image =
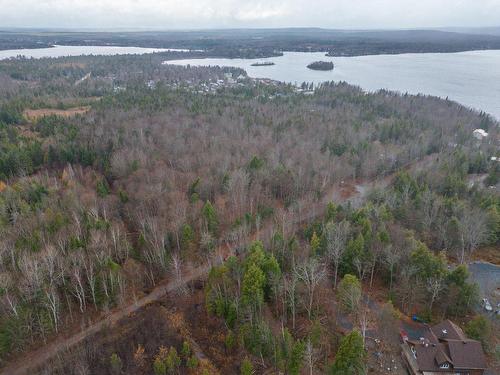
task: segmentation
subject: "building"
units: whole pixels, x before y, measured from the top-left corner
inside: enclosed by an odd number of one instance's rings
[[[460,328],[448,319],[432,327],[418,340],[413,340],[405,338],[402,347],[402,356],[407,368],[411,375],[443,375],[447,374],[462,375],[482,375],[486,368],[486,363],[484,353],[482,349],[481,343],[475,340],[468,339]]]
[[[485,130],[481,129],[476,129],[473,131],[473,135],[477,140],[481,140],[487,137],[488,137],[488,133]]]

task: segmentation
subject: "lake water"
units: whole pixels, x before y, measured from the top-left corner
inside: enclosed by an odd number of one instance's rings
[[[98,46],[59,46],[59,45],[51,48],[29,49],[7,50],[0,51],[0,60],[18,56],[21,55],[30,58],[58,57],[88,55],[108,55],[131,54],[142,54],[158,52],[177,51],[184,52],[189,50],[173,49],[143,48],[139,47]]]
[[[243,68],[252,78],[265,78],[299,84],[303,82],[345,81],[358,86],[368,91],[387,89],[404,93],[432,95],[451,99],[470,107],[487,112],[500,120],[500,50],[475,51],[456,53],[437,53],[363,56],[355,57],[326,57],[324,53],[285,52],[284,56],[257,60],[241,59],[197,59],[168,61],[169,64],[194,65],[206,65],[233,66]],[[336,68],[332,71],[314,71],[307,68],[308,64],[317,60],[334,62]],[[277,65],[254,67],[250,66],[257,61],[272,61]]]
[[[449,53],[382,55],[351,57],[327,57],[322,53],[285,52],[283,56],[256,60],[242,59],[193,59],[169,61],[168,64],[236,66],[245,69],[250,76],[256,78],[267,78],[291,83],[337,81],[345,81],[358,86],[368,91],[374,91],[382,88],[412,94],[425,94],[449,98],[470,107],[487,112],[500,119],[500,49],[491,51],[475,51],[456,53]],[[54,46],[53,48],[27,49],[0,51],[0,60],[21,55],[35,58],[92,55],[143,54],[147,53],[188,50],[106,46]],[[307,68],[308,64],[318,60],[334,62],[336,68],[332,71],[314,71]],[[272,61],[277,65],[254,67],[250,66],[257,61]]]

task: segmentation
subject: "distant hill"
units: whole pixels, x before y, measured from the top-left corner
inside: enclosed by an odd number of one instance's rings
[[[461,33],[480,35],[485,35],[500,36],[500,26],[496,27],[492,27],[476,28],[458,28],[460,27],[453,28],[449,28],[439,29],[442,31],[449,31]]]
[[[282,51],[308,51],[325,52],[332,56],[348,56],[382,54],[441,52],[457,52],[471,50],[500,49],[500,28],[482,29],[472,29],[466,34],[461,29],[445,30],[341,30],[314,28],[284,28],[280,29],[226,29],[179,31],[108,31],[102,32],[78,31],[0,30],[0,50],[24,48],[42,48],[56,44],[65,45],[105,45],[171,48],[203,49],[209,56],[257,58],[275,56]]]

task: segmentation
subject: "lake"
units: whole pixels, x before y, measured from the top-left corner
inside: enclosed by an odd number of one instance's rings
[[[0,60],[19,56],[20,55],[30,58],[59,57],[87,55],[109,55],[132,54],[142,54],[158,52],[166,52],[170,51],[185,52],[189,50],[177,49],[164,49],[152,48],[130,47],[108,46],[62,46],[58,45],[51,48],[29,49],[7,50],[0,51]]]
[[[244,59],[227,59],[217,58],[168,61],[169,64],[192,65],[206,65],[233,66],[243,68],[252,78],[267,78],[291,83],[335,81],[345,81],[369,91],[388,89],[403,93],[432,95],[453,100],[470,107],[487,112],[500,120],[500,50],[490,50],[488,51],[474,51],[455,53],[437,53],[363,56],[355,57],[326,57],[324,53],[285,52],[283,56],[256,60]],[[314,71],[305,67],[310,63],[318,60],[334,62],[335,66],[334,71]],[[257,61],[270,61],[276,64],[271,66],[251,67]]]
[[[500,50],[474,51],[456,53],[439,53],[361,56],[357,57],[326,57],[324,53],[284,52],[283,56],[256,60],[215,58],[203,59],[192,59],[168,61],[169,64],[235,66],[245,69],[250,77],[271,79],[298,84],[305,82],[345,81],[369,91],[388,89],[404,93],[433,95],[454,100],[467,106],[487,112],[500,120]],[[51,48],[11,50],[0,51],[0,60],[21,55],[34,58],[91,55],[141,54],[171,51],[188,51],[181,49],[169,49],[109,46],[58,46]],[[309,63],[319,60],[332,62],[336,65],[334,71],[319,71],[311,70],[306,67]],[[274,61],[275,65],[255,67],[250,65],[256,62]]]

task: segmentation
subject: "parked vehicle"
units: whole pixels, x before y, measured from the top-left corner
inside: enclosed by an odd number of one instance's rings
[[[485,310],[489,312],[493,311],[492,305],[491,304],[487,298],[483,298],[483,306]]]

